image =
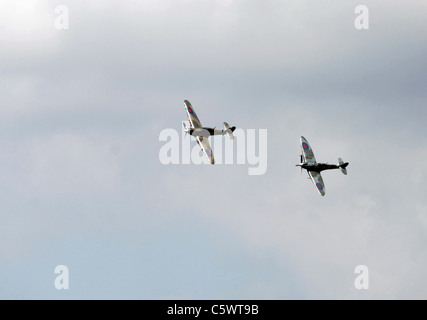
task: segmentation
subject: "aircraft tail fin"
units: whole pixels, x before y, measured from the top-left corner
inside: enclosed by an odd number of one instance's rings
[[[233,133],[236,128],[235,126],[231,127],[227,124],[229,123],[224,122],[224,130],[222,130],[226,133],[227,133],[231,140],[234,140],[234,136]]]
[[[343,174],[347,175],[347,172],[346,167],[347,167],[349,163],[347,162],[343,163],[345,162],[340,158],[338,158],[338,165],[340,169]]]

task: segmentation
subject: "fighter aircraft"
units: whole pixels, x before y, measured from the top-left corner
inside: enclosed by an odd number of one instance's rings
[[[212,150],[209,142],[208,137],[212,135],[223,135],[228,134],[231,140],[235,140],[234,139],[233,133],[236,128],[235,126],[231,127],[224,121],[224,129],[222,130],[217,129],[213,128],[203,127],[192,106],[190,102],[184,99],[184,107],[185,107],[190,125],[190,128],[187,128],[184,121],[183,124],[185,133],[195,137],[197,142],[212,165],[215,162]]]
[[[301,157],[301,163],[296,165],[301,167],[301,170],[306,169],[313,183],[317,189],[319,193],[323,196],[325,195],[325,185],[322,178],[320,172],[324,170],[335,169],[340,169],[342,173],[346,175],[347,173],[346,167],[350,164],[347,162],[344,163],[342,159],[338,157],[338,164],[317,163],[312,149],[309,144],[307,140],[301,135],[300,143],[302,152]]]

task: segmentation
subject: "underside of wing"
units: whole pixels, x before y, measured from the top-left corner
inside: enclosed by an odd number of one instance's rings
[[[306,162],[311,165],[315,165],[317,163],[312,149],[307,140],[302,136],[301,135],[300,144],[302,152],[302,153]]]
[[[320,194],[323,196],[325,195],[325,185],[322,178],[321,174],[317,172],[311,171],[309,171],[309,174],[311,178],[313,183]]]
[[[214,164],[215,162],[213,154],[208,138],[200,136],[197,136],[196,138],[199,143],[199,144],[203,151],[206,156],[211,164]]]
[[[191,128],[202,128],[202,125],[192,106],[190,102],[186,100],[184,100],[184,106],[186,110],[187,114],[190,124]]]

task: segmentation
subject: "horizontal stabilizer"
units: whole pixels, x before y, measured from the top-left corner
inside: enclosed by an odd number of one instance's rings
[[[227,133],[231,140],[235,140],[234,139],[233,131],[237,128],[235,126],[231,127],[227,124],[229,123],[224,122],[224,132]]]
[[[349,163],[347,162],[343,163],[345,162],[340,158],[338,158],[338,164],[340,169],[343,174],[347,175],[347,172],[346,167],[347,167]]]

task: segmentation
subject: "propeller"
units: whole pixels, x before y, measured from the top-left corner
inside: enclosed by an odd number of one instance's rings
[[[296,165],[296,166],[300,166],[301,170],[301,175],[302,173],[302,168],[303,170],[302,166],[303,162],[302,160],[302,156],[301,154],[300,162],[301,163]]]
[[[300,163],[303,163],[303,157],[301,153],[300,158]],[[300,166],[301,170],[301,176],[302,174],[302,168],[303,170],[302,166]]]
[[[185,138],[187,134],[187,128],[185,122],[182,122],[183,124],[184,129],[185,133]]]

